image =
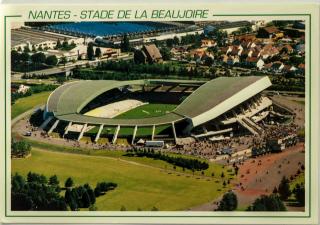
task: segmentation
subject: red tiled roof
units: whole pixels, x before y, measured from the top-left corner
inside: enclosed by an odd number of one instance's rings
[[[279,29],[278,28],[274,26],[269,26],[271,27],[264,27],[263,29],[270,34],[274,33],[278,33],[279,31]]]
[[[246,61],[249,62],[257,62],[258,60],[258,58],[256,57],[247,57]]]
[[[298,65],[298,68],[301,69],[305,69],[305,64],[302,63]]]

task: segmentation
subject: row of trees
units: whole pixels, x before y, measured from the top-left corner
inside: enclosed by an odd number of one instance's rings
[[[285,201],[289,199],[289,197],[293,194],[299,206],[304,206],[305,204],[305,188],[303,184],[296,184],[292,191],[290,187],[290,183],[289,179],[284,176],[281,181],[279,185],[279,186],[274,188],[273,193],[278,194],[279,194],[281,200]]]
[[[66,191],[64,197],[60,194],[62,189],[59,185],[60,183],[56,175],[50,176],[48,180],[46,176],[40,174],[29,172],[26,179],[17,173],[12,178],[11,199],[12,210],[20,210],[27,211],[25,210],[52,211],[64,211],[68,210],[68,206],[72,211],[78,210],[81,208],[89,208],[89,210],[95,210],[96,208],[94,205],[97,197],[104,194],[108,191],[115,189],[117,184],[110,182],[99,182],[94,191],[89,184],[82,185],[74,187],[74,180],[70,177],[65,181],[64,188]]]
[[[39,52],[32,54],[26,53],[28,52],[23,52],[21,53],[15,50],[11,50],[11,67],[12,71],[22,72],[38,70],[45,69],[58,64],[58,60],[56,56],[54,55],[46,56],[43,52]]]
[[[136,149],[136,148],[132,150],[131,149],[127,150],[127,152],[126,156],[130,156],[145,157],[149,158],[162,160],[174,165],[177,166],[184,168],[189,169],[193,171],[195,170],[199,171],[201,170],[205,170],[209,168],[209,164],[207,162],[201,161],[197,159],[192,159],[181,157],[176,157],[161,153],[160,151],[155,151],[152,149],[147,149],[149,150],[143,149]]]
[[[12,176],[11,187],[11,209],[15,211],[20,210],[27,211],[27,210],[50,211],[57,211],[55,210],[64,211],[68,209],[63,197],[60,194],[60,189],[57,183],[59,183],[57,179],[55,182],[55,178],[50,177],[48,182],[47,178],[43,175],[38,174],[29,172],[26,179],[20,175],[16,174]]]
[[[70,44],[69,44],[67,40],[68,39],[63,39],[65,40],[61,43],[60,39],[59,38],[55,47],[55,49],[66,51],[68,51],[76,47],[76,44],[74,42],[73,40]]]
[[[157,64],[140,64],[138,65],[133,62],[128,60],[124,61],[120,60],[122,61],[117,62],[113,61],[102,62],[89,74],[87,70],[83,70],[79,68],[74,70],[73,77],[81,79],[110,79],[110,71],[118,72],[122,73],[115,79],[121,80],[121,77],[125,77],[126,79],[131,79],[131,76],[137,79],[136,75],[142,79],[146,74],[163,77],[166,76],[180,76],[194,78],[202,78],[207,76],[206,72],[203,68],[195,66],[188,69],[186,65]],[[123,75],[131,75],[127,78]],[[214,72],[213,70],[209,72]],[[167,56],[170,57],[170,55]]]
[[[85,185],[72,188],[67,188],[65,194],[65,201],[72,211],[75,211],[80,209],[81,208],[88,208],[94,205],[96,201],[96,197],[93,190],[89,184],[85,184]]]
[[[97,197],[103,195],[107,192],[111,190],[114,190],[117,186],[117,184],[112,182],[103,182],[97,183],[97,184],[94,190],[93,190],[89,184],[86,184],[82,186],[72,187],[74,186],[74,182],[70,176],[65,182],[65,189],[66,187],[65,198],[66,202],[72,211],[75,211],[80,209],[81,208],[88,208],[91,210],[95,209],[94,205]]]
[[[284,204],[280,198],[279,195],[275,194],[270,194],[272,195],[263,195],[256,199],[253,204],[249,206],[246,210],[247,211],[286,211],[286,208]],[[223,195],[223,196],[220,202],[216,211],[233,211],[237,209],[238,205],[238,200],[236,195],[234,192],[230,191]]]
[[[90,42],[87,47],[87,58],[90,60],[94,60],[96,58],[100,58],[102,55],[101,49],[98,47],[94,50],[93,46],[95,45],[91,42]]]
[[[252,205],[247,208],[247,211],[286,211],[286,208],[284,204],[280,198],[279,195],[275,194],[270,194],[272,195],[263,195],[259,198],[256,199]]]
[[[20,141],[18,141],[12,140],[11,149],[11,157],[17,157],[19,158],[28,156],[31,152],[31,145],[25,141],[24,140]]]

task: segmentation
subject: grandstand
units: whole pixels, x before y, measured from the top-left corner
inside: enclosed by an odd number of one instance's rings
[[[171,131],[167,133],[177,143],[181,138],[190,137],[198,139],[219,137],[223,135],[233,135],[237,133],[247,133],[258,136],[263,133],[263,129],[259,124],[273,112],[272,101],[261,93],[272,84],[267,76],[250,76],[246,77],[222,77],[208,81],[176,80],[143,80],[121,81],[106,80],[102,81],[78,81],[65,84],[56,89],[48,98],[44,113],[44,121],[41,128],[46,130],[49,134],[57,129],[62,136],[66,138],[73,125],[81,126],[76,136],[79,141],[91,128],[95,128],[94,141],[98,141],[101,135],[108,129],[108,135],[112,135],[112,142],[115,143],[122,130],[131,130],[131,144],[135,143],[140,129],[148,130],[148,135],[151,140],[156,139],[158,127],[167,127]],[[155,116],[150,115],[133,119],[117,115],[134,110],[149,104],[156,107],[160,104],[172,104],[171,109]],[[128,105],[122,103],[127,101]]]

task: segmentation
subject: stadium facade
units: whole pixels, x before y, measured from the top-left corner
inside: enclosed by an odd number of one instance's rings
[[[156,127],[166,125],[171,127],[173,139],[177,142],[178,136],[185,137],[203,138],[232,133],[237,127],[241,127],[245,130],[255,135],[259,135],[263,129],[257,124],[272,112],[272,101],[261,93],[273,84],[267,76],[249,76],[247,77],[222,77],[208,81],[174,80],[142,80],[120,81],[107,80],[91,81],[78,81],[65,84],[57,88],[48,98],[44,112],[44,123],[40,126],[50,134],[62,122],[66,124],[63,130],[63,137],[67,134],[72,126],[76,124],[80,127],[77,139],[81,139],[89,127],[98,127],[94,140],[98,141],[103,130],[107,127],[114,127],[112,142],[116,142],[120,130],[124,127],[133,127],[132,138],[132,143],[135,143],[137,130],[142,127],[151,127],[150,137],[154,139]],[[127,119],[99,117],[89,115],[85,113],[100,106],[107,107],[111,104],[126,99],[136,99],[138,98],[147,104],[150,97],[153,101],[168,102],[176,101],[178,106],[171,112],[167,112],[162,116],[133,119]]]

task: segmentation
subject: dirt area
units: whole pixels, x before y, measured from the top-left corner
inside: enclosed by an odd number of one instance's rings
[[[289,148],[284,151],[280,153],[276,153],[270,154],[245,161],[240,167],[238,177],[238,181],[235,185],[235,189],[234,190],[238,197],[240,207],[241,205],[246,206],[250,204],[258,197],[263,194],[271,194],[274,188],[274,187],[278,186],[283,176],[289,177],[295,175],[297,171],[305,161],[304,146],[303,142],[293,147]]]
[[[299,143],[299,144],[280,153],[274,153],[256,158],[249,159],[241,164],[236,182],[232,183],[234,186],[233,190],[236,194],[238,198],[238,205],[241,209],[245,208],[254,202],[254,200],[264,194],[268,195],[272,193],[274,187],[278,186],[283,176],[289,177],[294,176],[305,160],[304,147],[304,143]],[[218,205],[218,202],[222,199],[216,199],[216,200],[188,209],[194,211],[212,211],[216,209]],[[297,207],[287,206],[288,211],[303,211],[304,207]]]

